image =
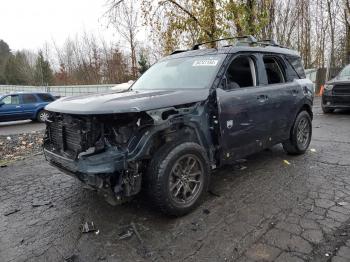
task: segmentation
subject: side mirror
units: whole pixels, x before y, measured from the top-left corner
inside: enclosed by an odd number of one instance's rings
[[[4,105],[5,103],[2,101],[0,101],[0,107]]]

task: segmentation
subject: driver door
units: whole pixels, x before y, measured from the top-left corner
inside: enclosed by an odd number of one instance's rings
[[[219,114],[220,130],[221,159],[223,163],[228,162],[228,163],[263,149],[269,132],[268,128],[269,124],[268,121],[264,121],[264,112],[268,111],[269,103],[269,97],[259,85],[260,79],[256,76],[261,74],[257,74],[257,69],[262,66],[257,66],[260,62],[259,57],[252,54],[246,54],[233,56],[231,61],[228,66],[219,88],[217,90],[217,97]]]
[[[23,109],[20,104],[19,97],[19,95],[8,95],[3,98],[0,102],[4,102],[3,103],[0,107],[0,121],[4,122],[5,121],[10,121],[17,120],[21,119],[23,113]]]

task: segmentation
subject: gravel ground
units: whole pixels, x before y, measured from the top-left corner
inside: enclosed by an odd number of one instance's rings
[[[213,176],[210,191],[202,205],[192,213],[182,218],[173,219],[163,216],[154,210],[145,196],[141,195],[130,203],[115,207],[110,206],[94,192],[86,190],[78,181],[61,173],[47,164],[41,155],[28,157],[0,169],[0,261],[238,261],[242,262],[255,261],[336,261],[349,261],[350,217],[350,112],[342,112],[325,116],[316,104],[312,145],[306,155],[294,157],[286,155],[280,145],[249,157],[245,169],[230,166],[217,170]],[[99,231],[83,234],[79,228],[82,222],[93,221]],[[138,234],[132,234],[132,226],[136,227]]]
[[[44,133],[44,131],[32,131],[34,132],[24,134],[6,135],[0,135],[0,165],[6,165],[11,162],[17,160],[22,159],[23,157],[39,153],[42,149],[41,145]]]
[[[9,136],[19,134],[28,133],[37,131],[41,131],[45,129],[45,125],[44,123],[40,123],[30,120],[21,120],[21,121],[1,122],[0,123],[0,136],[4,135]]]

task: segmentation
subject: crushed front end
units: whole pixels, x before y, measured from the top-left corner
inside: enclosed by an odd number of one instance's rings
[[[152,119],[144,113],[133,113],[102,115],[91,115],[87,116],[56,113],[52,112],[47,124],[43,147],[46,160],[52,165],[64,172],[77,178],[84,183],[100,192],[112,203],[126,200],[140,191],[141,187],[141,161],[133,161],[130,157],[130,153],[137,148],[140,138],[145,131],[152,123]]]

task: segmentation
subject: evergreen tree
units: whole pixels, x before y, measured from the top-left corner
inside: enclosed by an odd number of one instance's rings
[[[1,40],[0,41],[0,84],[4,84],[6,83],[5,72],[5,68],[8,60],[11,55],[10,49],[8,45],[5,41]]]
[[[146,57],[143,51],[142,53],[141,51],[139,61],[138,60],[139,67],[139,73],[142,74],[147,71],[150,66]]]
[[[48,85],[52,84],[53,80],[53,74],[49,61],[45,60],[42,51],[39,51],[37,59],[35,65],[34,80],[36,85]]]
[[[27,85],[32,84],[33,80],[33,76],[32,69],[30,66],[26,56],[24,52],[16,52],[15,56],[11,54],[7,61],[4,72],[4,76],[7,84],[20,85]]]

